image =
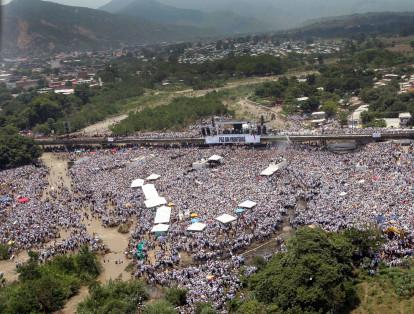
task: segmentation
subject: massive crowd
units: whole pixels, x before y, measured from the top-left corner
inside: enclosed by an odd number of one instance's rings
[[[295,209],[295,215],[291,222],[293,226],[316,225],[333,232],[350,226],[363,228],[369,225],[379,225],[384,230],[392,226],[407,233],[404,239],[391,235],[380,256],[390,264],[397,264],[413,252],[412,232],[414,225],[412,204],[414,196],[413,157],[411,149],[388,143],[369,145],[354,153],[337,155],[316,147],[291,145],[286,147],[259,149],[241,147],[200,149],[196,148],[174,149],[132,148],[66,153],[73,164],[69,172],[71,187],[59,186],[51,190],[48,184],[46,168],[25,167],[2,172],[0,179],[0,225],[0,243],[11,243],[14,251],[31,248],[41,249],[42,259],[76,250],[81,244],[88,244],[97,250],[104,248],[94,234],[89,234],[86,222],[89,216],[99,219],[103,225],[109,228],[132,220],[136,221],[126,253],[135,263],[135,275],[157,285],[188,288],[188,304],[181,312],[191,312],[197,302],[210,301],[217,309],[225,311],[225,302],[234,297],[240,286],[239,278],[240,266],[244,264],[243,253],[254,243],[272,239],[281,227],[284,213],[290,209]],[[170,227],[166,234],[152,234],[155,210],[146,208],[144,195],[141,188],[130,188],[131,182],[138,178],[145,179],[154,172],[161,177],[153,182],[160,196],[165,197],[172,208]],[[192,169],[192,163],[213,155],[222,155],[224,163],[213,168]],[[286,159],[288,166],[268,178],[259,175],[263,169],[282,158]],[[207,225],[204,231],[191,234],[186,230],[194,217]],[[254,201],[258,206],[236,215],[238,204],[247,200]],[[229,214],[238,218],[226,226],[214,219],[221,214]],[[144,243],[143,258],[135,258],[138,243]],[[307,206],[296,206],[306,201]],[[60,232],[66,235],[59,238]],[[22,202],[23,197],[29,201]]]

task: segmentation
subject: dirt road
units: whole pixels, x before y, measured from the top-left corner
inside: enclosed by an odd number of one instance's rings
[[[269,108],[244,98],[238,101],[237,103],[229,105],[230,109],[234,110],[236,114],[236,119],[247,119],[253,121],[259,121],[263,115],[267,127],[274,129],[279,129],[283,128],[286,124],[285,120],[281,113],[282,110],[281,107],[275,107]]]
[[[201,97],[213,91],[220,91],[232,89],[243,86],[258,84],[269,81],[274,81],[279,79],[281,75],[276,76],[256,77],[246,78],[228,82],[222,87],[198,90],[189,89],[171,92],[157,92],[152,95],[155,96],[162,95],[159,102],[155,101],[151,106],[163,105],[173,98],[178,96],[193,97]],[[74,134],[86,136],[103,135],[111,133],[110,128],[111,126],[120,122],[128,117],[128,114],[125,113],[115,116],[89,126],[78,132],[74,133]],[[315,73],[315,71],[298,71],[286,74],[286,76],[303,76]],[[144,102],[144,107],[140,101],[136,105],[140,104],[141,108],[145,107],[145,100]]]
[[[109,118],[105,120],[89,126],[85,128],[79,132],[78,133],[83,135],[84,136],[88,137],[96,135],[109,134],[110,132],[110,127],[120,122],[128,117],[128,114],[121,114],[121,115]]]

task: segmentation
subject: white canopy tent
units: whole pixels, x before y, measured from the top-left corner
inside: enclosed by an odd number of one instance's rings
[[[206,224],[198,222],[192,224],[185,230],[192,232],[201,232],[206,228]]]
[[[157,208],[156,215],[154,220],[154,224],[159,224],[168,223],[170,222],[171,212],[171,207],[164,206]]]
[[[153,184],[146,184],[142,186],[142,189],[145,196],[145,199],[148,200],[159,198],[158,192]]]
[[[278,171],[283,169],[286,168],[288,162],[284,161],[278,164],[272,164],[267,168],[263,171],[261,173],[262,176],[271,176]]]
[[[222,157],[218,155],[214,155],[212,156],[207,160],[210,162],[221,162],[223,161],[223,157]]]
[[[162,197],[160,197],[156,198],[147,200],[144,202],[146,207],[148,208],[152,208],[163,205],[166,205],[167,203],[166,199]]]
[[[157,174],[151,174],[150,176],[145,179],[149,181],[154,181],[160,178],[161,176]]]
[[[141,187],[144,185],[144,180],[142,179],[137,179],[133,181],[132,182],[130,187],[132,188],[136,188]]]
[[[216,218],[216,220],[224,224],[228,224],[232,222],[237,220],[237,218],[228,214],[224,214]]]
[[[167,232],[169,229],[169,225],[165,224],[158,224],[154,226],[153,227],[151,230],[152,233],[156,233]]]
[[[248,200],[247,200],[243,202],[238,205],[238,207],[243,208],[250,209],[254,208],[257,204],[258,203]]]

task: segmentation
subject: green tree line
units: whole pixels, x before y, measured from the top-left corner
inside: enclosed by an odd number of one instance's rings
[[[171,129],[178,129],[187,126],[196,121],[202,118],[214,115],[223,115],[229,113],[228,109],[222,102],[218,93],[213,92],[203,97],[196,98],[182,97],[177,98],[167,105],[154,108],[146,108],[139,112],[129,114],[128,118],[113,127],[112,131],[116,134],[122,135],[129,134],[139,131],[151,131]]]
[[[95,255],[90,252],[87,247],[83,247],[78,254],[71,255],[59,256],[44,264],[39,264],[38,253],[33,252],[29,252],[30,260],[16,269],[19,274],[19,280],[0,289],[0,312],[5,314],[26,313],[51,313],[57,311],[62,308],[67,300],[72,296],[76,294],[81,286],[92,282],[100,273],[100,265]]]

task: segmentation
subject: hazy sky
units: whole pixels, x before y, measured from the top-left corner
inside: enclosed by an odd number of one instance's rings
[[[95,8],[99,7],[111,1],[109,0],[47,0],[49,1],[58,3],[63,4],[71,5],[76,6],[81,6]],[[3,4],[5,4],[12,1],[13,0],[2,0]]]
[[[414,0],[157,0],[157,1],[183,8],[193,8],[209,10],[218,10],[228,9],[235,12],[248,13],[252,10],[256,10],[261,5],[262,9],[274,9],[275,8],[279,10],[300,11],[304,13],[309,10],[321,11],[322,15],[331,13],[335,14],[340,13],[349,14],[349,13],[384,10],[414,10]],[[109,0],[46,0],[58,3],[77,6],[83,6],[93,8],[97,8],[111,1]],[[1,0],[5,4],[13,0]],[[266,10],[262,11],[266,14]]]

